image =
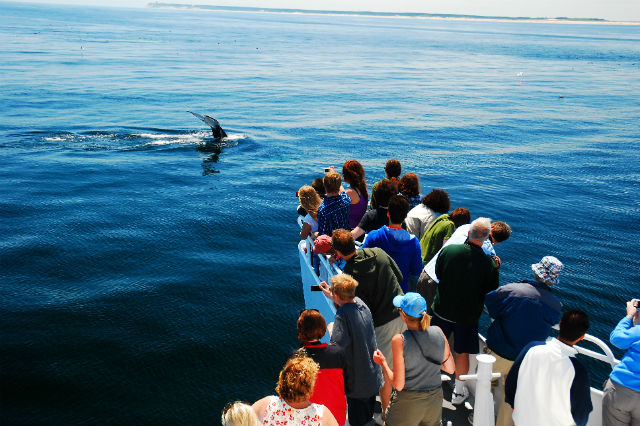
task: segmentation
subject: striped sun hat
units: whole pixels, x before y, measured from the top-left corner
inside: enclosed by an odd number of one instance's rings
[[[533,264],[532,263],[531,267],[536,276],[537,276],[544,281],[552,285],[558,284],[559,280],[559,274],[562,270],[564,266],[560,260],[553,256],[544,256],[539,263]]]

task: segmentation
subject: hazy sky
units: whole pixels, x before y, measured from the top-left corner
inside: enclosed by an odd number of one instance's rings
[[[500,16],[595,18],[622,21],[640,21],[640,0],[397,0],[393,1],[371,0],[308,0],[304,2],[297,0],[158,0],[167,3],[208,4],[215,5],[282,8],[360,11],[406,12],[440,13]],[[150,0],[27,0],[35,2],[102,5],[144,7]]]

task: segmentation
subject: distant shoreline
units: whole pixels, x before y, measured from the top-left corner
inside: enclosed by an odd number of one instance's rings
[[[630,21],[610,21],[598,18],[577,18],[557,17],[553,18],[543,17],[514,17],[447,14],[416,13],[410,12],[380,12],[358,11],[334,11],[298,9],[262,8],[189,4],[156,2],[147,3],[147,7],[156,8],[181,9],[213,11],[231,11],[294,14],[322,15],[331,16],[362,16],[366,17],[409,18],[441,20],[476,21],[519,22],[546,23],[581,24],[614,25],[640,25],[640,22]]]

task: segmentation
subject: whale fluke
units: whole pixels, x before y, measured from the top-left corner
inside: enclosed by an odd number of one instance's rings
[[[212,132],[214,139],[221,139],[227,136],[226,132],[222,128],[219,123],[216,119],[207,115],[203,116],[199,114],[195,113],[191,111],[187,111],[202,121],[206,124],[211,127]]]

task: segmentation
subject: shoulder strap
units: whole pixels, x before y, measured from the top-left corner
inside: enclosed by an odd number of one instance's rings
[[[436,361],[426,355],[421,345],[415,335],[415,331],[413,330],[407,330],[411,333],[409,333],[413,338],[421,352],[424,358],[429,362],[437,365],[439,366],[443,365],[441,361]]]

